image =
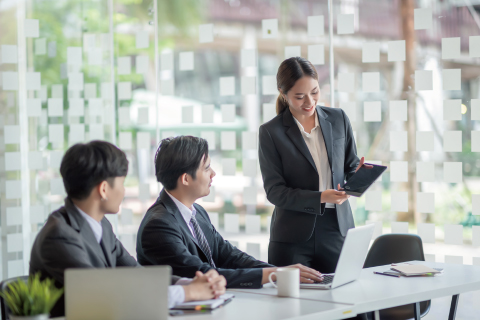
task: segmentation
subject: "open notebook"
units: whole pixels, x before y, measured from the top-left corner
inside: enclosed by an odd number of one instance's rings
[[[391,270],[399,272],[401,275],[406,276],[417,276],[434,275],[442,272],[437,269],[434,269],[424,265],[418,264],[396,264],[398,265],[393,265],[391,266]]]
[[[215,309],[229,302],[234,298],[234,294],[227,293],[223,295],[216,299],[200,301],[195,301],[183,303],[178,305],[171,309],[184,310],[210,310]]]

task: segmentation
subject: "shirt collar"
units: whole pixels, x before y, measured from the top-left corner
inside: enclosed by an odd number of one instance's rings
[[[89,215],[83,211],[77,206],[75,204],[75,206],[78,211],[86,220],[90,226],[98,243],[100,243],[103,235],[103,229],[101,224],[102,223],[97,221]]]
[[[312,130],[311,133],[307,133],[301,123],[297,120],[293,114],[292,115],[299,128],[300,132],[308,137],[312,134],[312,132],[318,128],[319,126],[318,118],[316,110],[315,110],[314,114],[315,118],[315,126]]]
[[[191,209],[187,207],[181,202],[172,195],[166,190],[165,191],[170,197],[174,202],[188,226],[192,217],[195,217],[196,213],[196,210],[194,206],[192,206],[192,209]]]

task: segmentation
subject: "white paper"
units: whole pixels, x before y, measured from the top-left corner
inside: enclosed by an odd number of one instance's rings
[[[182,106],[182,123],[192,123],[194,122],[193,115],[194,107],[192,106]]]
[[[368,190],[365,194],[365,210],[370,211],[382,211],[382,191],[378,191]]]
[[[57,49],[56,42],[54,41],[50,41],[52,42],[48,42],[48,49],[47,47],[48,57],[51,58],[56,57],[56,53]]]
[[[173,70],[174,66],[174,56],[172,51],[170,50],[169,50],[161,53],[160,64],[160,68],[162,71],[166,71]]]
[[[378,72],[365,72],[363,73],[362,74],[362,83],[363,91],[366,92],[376,92],[380,91],[380,73]]]
[[[380,122],[381,120],[381,101],[365,101],[364,104],[364,121],[367,122]]]
[[[397,41],[389,41],[387,42],[388,50],[388,60],[389,62],[398,61],[405,61],[406,57],[406,47],[405,40],[399,40]]]
[[[343,92],[354,92],[355,82],[355,74],[353,73],[338,73],[337,77],[337,90]]]
[[[299,46],[286,46],[284,50],[284,58],[287,59],[293,57],[301,57],[301,47]]]
[[[167,79],[165,80],[161,80],[161,91],[162,95],[175,95],[175,83],[174,79]]]
[[[444,131],[443,142],[443,148],[445,152],[462,152],[462,132],[460,131]]]
[[[435,243],[435,224],[431,223],[418,223],[417,227],[417,231],[418,235],[422,238],[423,243]]]
[[[256,205],[257,203],[257,187],[253,186],[248,186],[250,187],[244,187],[243,194],[243,204],[246,205]]]
[[[392,100],[389,102],[390,116],[390,121],[407,121],[407,101],[405,100]]]
[[[416,178],[418,182],[435,182],[435,163],[430,161],[426,161],[428,162],[417,162],[416,165]]]
[[[216,148],[216,138],[215,131],[202,131],[200,134],[201,138],[207,140],[208,146],[208,150],[215,150]]]
[[[213,123],[214,121],[214,110],[215,106],[213,105],[202,105],[202,123]]]
[[[180,52],[179,55],[179,70],[181,71],[185,71],[194,70],[194,52],[192,51],[188,51],[190,52]]]
[[[459,225],[445,224],[445,240],[444,238],[445,244],[462,245],[463,243],[463,226]]]
[[[222,121],[223,123],[234,122],[235,120],[236,113],[235,112],[235,105],[233,104],[223,104],[219,107],[221,107]]]
[[[262,91],[263,95],[278,95],[279,92],[278,91],[276,84],[276,76],[263,76],[262,79]]]
[[[421,192],[417,192],[417,211],[421,213],[434,213],[435,209],[435,193]]]
[[[84,142],[85,140],[85,125],[83,124],[72,124],[70,125],[69,136],[69,142],[71,145],[80,142]]]
[[[408,144],[407,131],[390,131],[390,151],[397,152],[407,152],[408,150]]]
[[[395,182],[407,182],[408,180],[408,162],[406,161],[391,161],[390,164],[390,181]]]
[[[71,116],[80,116],[78,117],[84,116],[84,99],[79,98],[77,99],[69,99],[69,104],[68,115]],[[48,100],[52,100],[54,99],[50,99]]]
[[[256,50],[254,49],[242,49],[241,52],[241,66],[242,68],[249,67],[256,67],[257,63],[256,62]]]
[[[151,137],[150,132],[143,132],[137,131],[136,135],[137,141],[137,149],[139,150],[146,149],[144,150],[149,150],[151,145]]]
[[[6,180],[6,184],[5,188],[6,192],[6,199],[21,199],[22,195],[21,185],[21,181],[19,180]]]
[[[408,192],[398,192],[392,191],[391,194],[391,211],[396,212],[408,212]]]
[[[137,110],[137,124],[148,124],[149,122],[150,115],[149,114],[149,107],[139,107]],[[190,122],[193,122],[193,109],[191,114],[192,116],[192,121]],[[182,119],[184,119],[183,117]]]
[[[470,36],[469,39],[469,57],[471,58],[480,57],[480,36]]]
[[[62,98],[63,100],[63,85],[61,84],[54,84],[56,85],[52,85],[51,90],[51,97],[54,98]]]
[[[5,171],[13,171],[20,170],[21,168],[21,161],[20,152],[5,152]]]
[[[65,191],[63,181],[61,178],[52,178],[54,179],[50,179],[50,189],[51,195],[62,195],[62,196],[66,194]]]
[[[104,108],[103,99],[99,98],[93,98],[88,100],[88,107],[89,115],[92,116],[100,116],[104,114]]]
[[[85,99],[89,99],[96,98],[97,96],[97,84],[95,83],[85,83],[84,86],[84,97]]]
[[[323,44],[319,44],[317,45],[309,45],[308,48],[308,60],[314,65],[323,65],[325,62],[324,52],[325,52],[324,46]]]
[[[130,100],[132,96],[132,87],[131,82],[118,82],[117,88],[118,92],[118,99],[119,101],[126,100]],[[102,98],[104,98],[102,94]]]
[[[131,74],[131,57],[129,56],[125,56],[127,57],[118,57],[117,60],[117,74],[120,75],[127,75]]]
[[[472,131],[471,134],[471,151],[474,152],[480,152],[480,131]]]
[[[137,56],[136,57],[135,63],[136,69],[136,73],[139,74],[144,74],[148,72],[149,64],[149,57],[145,55],[139,55]]]
[[[252,94],[256,94],[256,77],[254,76],[243,76],[245,77],[241,77],[241,94],[243,95]]]
[[[2,64],[6,64],[10,63],[14,64],[18,63],[18,49],[17,45],[2,45],[1,48],[1,62]]]
[[[417,91],[420,90],[432,90],[433,88],[432,71],[430,70],[416,70],[415,73],[415,88]]]
[[[452,264],[463,264],[463,256],[457,256],[449,255],[445,255],[445,263]]]
[[[278,19],[265,19],[263,20],[262,21],[262,38],[267,39],[274,39],[278,37]]]
[[[443,105],[443,119],[446,120],[451,120],[453,121],[462,119],[461,108],[461,99],[450,99],[448,100],[444,100]]]
[[[221,77],[220,80],[220,96],[226,96],[235,95],[235,77]]]
[[[29,90],[40,90],[41,88],[41,76],[40,72],[26,72],[26,89]]]
[[[354,14],[338,14],[337,19],[337,34],[353,34],[354,32]]]
[[[257,150],[257,142],[258,138],[257,136],[257,132],[251,132],[243,131],[242,134],[242,149],[245,150]]]
[[[39,39],[36,39],[35,42],[35,55],[40,56],[45,55],[47,52],[47,39],[43,38]]]
[[[236,150],[236,142],[235,131],[222,131],[221,134],[221,150]]]
[[[41,107],[41,99],[31,99],[27,98],[27,115],[30,117],[40,117],[42,108]]]
[[[378,42],[365,42],[363,43],[362,52],[362,62],[365,63],[376,63],[380,62],[380,43]]]
[[[39,20],[35,19],[25,19],[25,25],[24,23],[25,29],[25,37],[30,38],[38,38],[39,36]]]
[[[63,115],[63,99],[53,98],[49,99],[48,100],[48,116],[51,117],[62,117]]]
[[[324,18],[323,14],[318,16],[308,16],[307,21],[307,33],[308,37],[316,37],[323,36],[324,34]]]
[[[461,69],[443,69],[442,72],[443,86],[443,90],[461,90]]]
[[[149,46],[149,35],[147,31],[137,31],[136,34],[136,47],[137,49],[141,49],[148,48]]]
[[[104,126],[101,124],[90,124],[89,127],[89,140],[103,140],[105,139],[104,132]]]
[[[430,151],[428,152],[434,151],[434,135],[433,131],[417,131],[416,134],[416,150],[417,152],[422,151]]]
[[[269,121],[275,117],[276,115],[276,108],[275,104],[269,103],[264,103],[263,106],[263,123],[265,123]]]
[[[224,216],[224,228],[225,232],[230,233],[239,233],[239,216],[238,214],[230,213],[225,213]]]
[[[81,67],[83,62],[83,56],[82,47],[67,47],[67,64],[68,66],[72,66]]]
[[[201,24],[203,25],[199,25],[199,42],[202,43],[208,43],[213,42],[214,38],[214,25],[212,24]]]
[[[394,234],[404,234],[408,233],[408,222],[397,222],[393,221],[392,223],[391,221],[391,233]]]
[[[41,152],[37,151],[30,151],[28,154],[28,168],[31,170],[42,170],[44,167],[44,160]]]
[[[462,162],[444,162],[444,176],[443,181],[449,183],[461,183],[463,177],[462,172]]]
[[[84,81],[84,77],[83,73],[68,73],[68,90],[75,91],[82,91],[83,89]]]
[[[453,38],[442,38],[442,59],[459,59],[461,55],[460,42],[460,37],[455,37]]]
[[[243,174],[246,178],[247,177],[255,178],[257,174],[257,160],[255,159],[243,159],[243,164],[242,162],[243,170]]]
[[[418,30],[431,29],[432,27],[432,9],[430,8],[416,8],[418,9],[414,9],[414,30]]]
[[[222,161],[222,174],[225,176],[235,176],[236,172],[236,159],[234,158],[223,158]]]
[[[63,151],[52,151],[50,152],[50,156],[49,167],[50,167],[57,170],[60,168],[62,159],[63,159],[64,153]]]
[[[132,150],[132,133],[130,132],[119,132],[119,145],[120,149],[127,150]]]
[[[15,72],[6,71],[2,72],[2,88],[4,91],[9,90],[18,90],[18,72]]]
[[[19,144],[20,142],[20,126],[18,125],[5,125],[4,128],[4,138],[5,144]]]
[[[45,207],[41,205],[33,205],[35,206],[30,206],[30,223],[34,224],[43,223],[45,222]]]
[[[63,143],[64,139],[64,125],[60,124],[50,124],[48,126],[49,142],[52,143]]]

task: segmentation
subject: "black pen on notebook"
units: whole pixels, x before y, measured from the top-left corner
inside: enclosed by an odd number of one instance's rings
[[[377,272],[374,271],[373,273],[375,274],[387,276],[395,277],[399,278],[400,276],[401,275],[386,274],[387,273]]]

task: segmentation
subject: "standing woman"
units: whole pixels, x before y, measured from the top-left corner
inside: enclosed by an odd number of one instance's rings
[[[351,126],[348,118],[342,109],[317,106],[320,95],[317,72],[309,61],[300,57],[293,57],[283,61],[278,70],[277,77],[277,87],[280,93],[276,105],[277,116],[259,128],[259,160],[265,189],[268,200],[275,205],[272,219],[268,257],[269,263],[276,265],[288,265],[300,263],[324,273],[331,273],[335,271],[343,243],[348,229],[354,228],[354,222],[347,195],[341,188],[344,184],[363,164],[364,160],[357,157],[355,143]]]

